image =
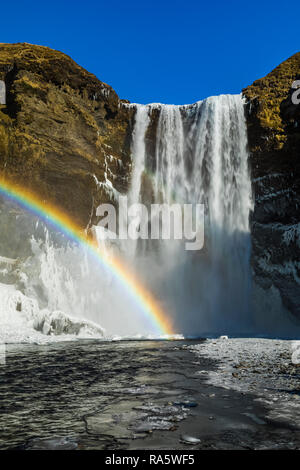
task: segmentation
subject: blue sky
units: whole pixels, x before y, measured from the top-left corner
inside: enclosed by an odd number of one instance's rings
[[[282,61],[300,50],[300,3],[288,1],[239,1],[151,0],[122,0],[48,1],[15,0],[1,3],[1,42],[26,42],[48,46],[66,53],[101,80],[111,85],[121,97],[139,103],[158,102],[178,104],[190,103],[212,95],[224,93],[239,93],[241,89],[266,74]]]

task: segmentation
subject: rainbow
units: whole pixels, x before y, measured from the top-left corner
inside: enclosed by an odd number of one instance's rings
[[[134,275],[116,258],[108,257],[99,247],[93,238],[85,233],[81,228],[74,224],[70,217],[54,206],[39,199],[35,194],[24,188],[10,181],[0,178],[0,195],[1,195],[22,207],[31,213],[37,216],[55,229],[62,233],[70,240],[87,249],[90,254],[103,266],[109,269],[118,280],[134,299],[142,314],[151,324],[158,336],[172,335],[172,327],[169,319],[156,300],[136,279]]]

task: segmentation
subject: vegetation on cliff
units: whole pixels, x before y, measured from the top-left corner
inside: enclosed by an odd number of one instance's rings
[[[246,113],[250,154],[250,165],[252,177],[255,204],[252,219],[252,262],[257,279],[263,287],[268,288],[274,285],[280,292],[283,301],[290,311],[299,317],[300,293],[299,285],[300,271],[299,267],[300,247],[299,229],[300,211],[300,105],[292,102],[292,95],[295,91],[292,87],[294,81],[300,78],[300,53],[297,53],[281,64],[265,77],[257,81],[242,91],[247,101]]]
[[[0,80],[4,81],[6,90],[6,104],[0,105],[0,173],[37,192],[44,201],[56,204],[76,218],[77,222],[84,226],[88,224],[99,202],[109,198],[106,188],[107,181],[112,181],[115,188],[122,192],[126,191],[130,161],[131,110],[123,106],[114,90],[78,65],[70,58],[63,53],[44,47],[24,44],[0,44]]]
[[[276,152],[276,159],[281,157],[281,149],[285,154],[289,149],[290,128],[297,128],[297,123],[300,117],[300,111],[299,106],[295,105],[291,102],[292,86],[293,82],[300,76],[300,53],[297,53],[282,63],[272,71],[265,77],[255,81],[254,83],[243,90],[243,94],[248,102],[248,124],[250,149],[255,152]],[[292,108],[294,108],[294,113],[287,112]],[[273,167],[277,162],[276,160],[271,162]]]

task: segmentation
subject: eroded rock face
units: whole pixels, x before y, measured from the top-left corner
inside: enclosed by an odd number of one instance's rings
[[[86,227],[94,217],[96,205],[111,198],[110,181],[118,191],[123,192],[127,190],[130,167],[130,142],[132,127],[133,109],[123,106],[113,89],[79,66],[70,58],[62,53],[40,46],[31,45],[26,44],[0,44],[0,79],[5,85],[5,103],[0,105],[0,173],[13,179],[38,193],[43,201],[54,203],[73,216],[82,227]]]
[[[254,194],[254,211],[252,219],[252,244],[253,248],[252,261],[256,279],[261,286],[268,288],[273,284],[280,291],[283,302],[290,311],[300,318],[300,133],[300,105],[292,103],[292,95],[295,90],[291,89],[293,82],[300,77],[300,53],[297,53],[279,66],[264,78],[256,81],[242,92],[247,100],[247,116],[249,144],[251,153],[250,162]]]
[[[131,160],[130,149],[135,110],[119,99],[113,89],[79,66],[66,55],[45,47],[26,44],[0,44],[0,173],[35,191],[45,203],[51,202],[59,206],[84,227],[95,221],[95,209],[101,202],[112,201],[114,189],[122,193],[127,193],[130,176]],[[252,262],[256,280],[265,289],[273,285],[280,291],[283,301],[289,310],[300,318],[300,105],[292,103],[292,83],[300,77],[300,52],[280,65],[266,77],[256,81],[243,91],[247,104],[247,116],[251,169],[255,204],[252,220]],[[154,163],[156,134],[159,111],[153,108],[146,136],[147,152]]]

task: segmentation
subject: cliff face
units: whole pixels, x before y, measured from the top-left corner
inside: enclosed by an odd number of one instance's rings
[[[251,156],[250,161],[254,194],[254,211],[252,219],[252,262],[257,281],[262,287],[267,288],[273,285],[280,291],[283,302],[290,311],[300,317],[300,173],[300,104],[293,104],[292,95],[295,90],[291,88],[294,81],[300,77],[300,53],[297,53],[276,68],[264,78],[256,81],[250,86],[242,91],[247,101],[246,113],[247,117],[249,144]]]
[[[112,201],[114,189],[122,193],[127,191],[131,165],[130,147],[135,110],[121,102],[113,89],[79,66],[66,55],[48,48],[26,44],[0,44],[0,173],[33,190],[46,202],[53,202],[71,215],[84,228],[95,219],[95,209],[101,202]],[[252,220],[252,262],[256,280],[264,289],[274,285],[280,292],[284,303],[291,312],[300,316],[300,125],[300,106],[292,103],[292,83],[300,77],[300,52],[280,65],[266,77],[256,81],[243,91],[247,103],[246,110],[250,151],[251,155],[250,162],[255,202]],[[156,133],[159,112],[153,109],[146,137],[147,152],[154,162]]]
[[[26,44],[0,44],[0,149],[0,173],[13,179],[38,193],[43,200],[52,202],[73,216],[81,226],[87,226],[98,204],[111,198],[110,181],[119,192],[125,192],[127,188],[130,163],[130,144],[132,112],[128,107],[123,106],[113,89],[79,66],[66,55],[45,47]]]

